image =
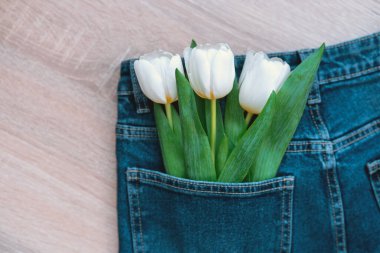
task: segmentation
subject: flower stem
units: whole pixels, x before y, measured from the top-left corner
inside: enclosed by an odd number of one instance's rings
[[[215,149],[216,131],[216,99],[211,99],[211,136],[210,140],[212,159],[214,163],[215,161]]]
[[[170,103],[166,103],[165,106],[166,114],[169,124],[171,128],[172,130],[173,128],[173,123],[172,118],[171,105]]]
[[[254,113],[247,112],[245,120],[246,125],[249,126],[249,124],[252,118],[253,114]]]

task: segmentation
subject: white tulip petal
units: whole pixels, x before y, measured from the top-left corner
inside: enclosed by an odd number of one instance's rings
[[[247,52],[246,55],[244,63],[241,74],[240,73],[239,82],[239,87],[240,87],[242,83],[243,83],[247,73],[248,72],[254,67],[253,63],[255,59],[254,57],[256,52],[251,50]]]
[[[189,65],[189,70],[190,68],[189,75],[190,83],[194,90],[198,95],[203,97],[210,98],[210,64],[207,58],[207,53],[203,50],[198,49],[194,48],[191,53]]]
[[[249,112],[257,114],[260,113],[273,90],[278,91],[282,84],[286,79],[290,72],[290,68],[288,64],[279,58],[275,58],[269,59],[267,55],[263,52],[259,52],[254,55],[249,55],[244,64],[244,72],[239,81],[240,84],[239,101],[242,107]]]
[[[290,73],[290,66],[285,62],[282,67],[278,77],[277,84],[275,88],[275,91],[278,92],[281,88],[284,83],[287,79]]]
[[[178,69],[181,73],[185,73],[184,72],[181,58],[178,54],[174,56],[173,57],[170,61],[169,70],[166,77],[167,77],[166,81],[167,91],[167,97],[169,97],[172,101],[173,102],[177,100],[178,99],[177,94],[177,90],[175,74],[175,70]]]
[[[137,60],[134,62],[135,72],[137,77],[142,91],[148,98],[157,103],[165,104],[166,100],[165,91],[160,73],[156,69],[151,63],[146,60]]]
[[[231,51],[220,50],[216,54],[211,64],[211,77],[210,81],[211,85],[211,92],[212,98],[221,98],[227,95],[232,89],[235,76],[234,61],[234,57]]]
[[[189,65],[188,67],[189,63],[189,60],[192,49],[193,48],[188,47],[184,49],[183,55],[185,63],[186,70],[188,73]]]

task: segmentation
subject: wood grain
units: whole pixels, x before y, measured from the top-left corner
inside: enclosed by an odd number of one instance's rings
[[[0,244],[0,252],[118,252],[116,208],[116,175],[114,126],[116,119],[116,91],[120,61],[160,48],[180,53],[193,37],[199,42],[229,42],[235,53],[242,53],[249,48],[270,51],[290,50],[308,47],[315,47],[324,41],[331,44],[376,32],[380,27],[380,3],[374,0],[350,1],[283,1],[277,0],[243,1],[190,1],[87,0],[41,1],[0,0]]]

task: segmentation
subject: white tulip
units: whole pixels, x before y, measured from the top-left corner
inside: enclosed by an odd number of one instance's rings
[[[190,83],[193,89],[200,97],[208,99],[217,99],[226,96],[232,89],[235,76],[234,60],[234,56],[229,46],[223,43],[213,45],[207,44],[203,45],[199,45],[194,48],[187,47],[184,51],[184,56],[186,68]]]
[[[165,51],[159,50],[142,56],[134,62],[134,66],[138,81],[142,91],[148,98],[157,103],[164,104],[170,104],[178,99],[177,94],[175,71],[177,67],[184,74],[181,58],[178,54],[174,55]]]
[[[290,67],[286,62],[279,58],[274,57],[269,59],[265,53],[261,52],[256,53],[252,51],[247,52],[245,61],[239,81],[240,90],[239,93],[239,101],[242,108],[248,112],[247,118],[249,114],[259,114],[265,105],[272,91],[278,92],[290,73]],[[246,120],[248,124],[250,118]]]

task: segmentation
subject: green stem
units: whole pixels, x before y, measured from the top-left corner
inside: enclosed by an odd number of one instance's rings
[[[216,131],[216,99],[211,99],[211,136],[210,141],[212,157],[212,159],[215,163],[215,149]]]
[[[173,122],[172,118],[171,105],[170,103],[166,103],[165,106],[166,114],[169,124],[171,128],[172,130],[173,128]]]
[[[246,125],[249,126],[249,124],[252,118],[253,114],[254,113],[247,112],[245,120]]]

